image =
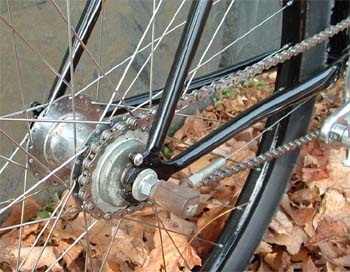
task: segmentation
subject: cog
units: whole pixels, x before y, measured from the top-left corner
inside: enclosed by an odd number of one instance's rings
[[[87,150],[79,156],[75,163],[72,173],[72,181],[76,182],[74,195],[81,208],[96,218],[102,218],[109,219],[120,216],[125,213],[129,213],[144,207],[144,203],[130,203],[123,197],[125,190],[121,181],[125,170],[131,165],[129,155],[136,152],[142,152],[148,137],[148,133],[145,130],[137,128],[136,122],[131,122],[129,119],[125,122],[119,122],[112,126],[106,125],[101,125],[97,127],[87,140],[86,144]],[[135,124],[133,126],[128,124]]]

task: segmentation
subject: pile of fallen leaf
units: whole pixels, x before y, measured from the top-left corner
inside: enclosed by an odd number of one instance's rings
[[[32,198],[25,199],[25,221],[29,223],[21,228],[12,227],[20,223],[21,206],[14,207],[11,216],[0,226],[0,271],[15,271],[18,267],[22,271],[34,270],[43,271],[49,267],[53,271],[83,271],[85,266],[90,271],[108,271],[166,271],[178,271],[188,271],[200,265],[215,244],[209,241],[215,241],[220,233],[231,211],[235,209],[234,205],[249,171],[244,171],[223,180],[214,188],[205,186],[201,188],[201,210],[195,218],[185,220],[170,213],[155,205],[112,222],[98,221],[77,209],[73,198],[66,193],[54,197],[52,203],[40,205]],[[247,269],[265,271],[303,269],[309,270],[323,267],[343,269],[350,263],[349,243],[348,239],[350,207],[349,198],[350,182],[349,169],[344,168],[340,161],[343,155],[343,149],[327,148],[315,141],[303,147],[301,159],[292,180],[289,192],[284,196],[281,206],[256,253],[256,258]],[[238,114],[271,94],[275,73],[271,73],[224,90],[214,99],[214,103],[196,116],[187,118],[181,129],[167,139],[163,152],[165,157],[171,157],[181,152],[227,120]],[[220,156],[231,155],[229,165],[253,157],[257,149],[258,143],[246,144],[264,128],[264,120],[247,129],[189,167],[176,174],[169,182],[185,183],[185,179]],[[315,116],[311,126],[314,128],[319,126],[323,118],[329,114],[341,100],[338,95],[340,86],[337,86],[317,103]],[[55,211],[55,207],[62,202],[67,202],[60,218],[48,220]],[[92,224],[94,225],[87,233],[86,228]],[[244,145],[248,146],[244,149],[234,153]],[[33,220],[43,220],[39,224]]]
[[[256,260],[249,265],[248,269],[260,271],[293,271],[297,270],[310,271],[350,271],[350,169],[342,164],[345,157],[345,149],[335,145],[326,146],[316,140],[302,147],[300,158],[290,183],[290,189],[283,197],[279,209],[265,234],[262,242],[256,251]],[[337,105],[341,104],[342,84],[338,82],[332,90],[322,93],[316,104],[314,117],[310,125],[310,130],[320,127],[322,120],[336,109]]]

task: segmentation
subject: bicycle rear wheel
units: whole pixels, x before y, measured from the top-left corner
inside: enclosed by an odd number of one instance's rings
[[[270,221],[277,206],[281,196],[284,191],[298,156],[297,151],[266,164],[260,169],[252,170],[236,205],[246,204],[243,209],[233,212],[228,220],[219,240],[213,243],[224,247],[215,246],[200,269],[204,271],[215,270],[225,270],[230,271],[243,270],[250,257],[253,253]],[[320,31],[328,26],[331,14],[331,1],[323,1],[319,2],[313,1],[297,1],[283,11],[282,45],[289,43],[296,43],[311,35]],[[325,61],[326,51],[326,45],[324,44],[304,54],[302,58],[296,58],[278,67],[278,74],[275,88],[277,92],[282,88],[293,87],[299,81],[303,81],[322,69]],[[266,132],[260,143],[259,152],[264,152],[274,147],[304,135],[312,112],[312,100],[300,107],[289,116],[285,118],[271,131]],[[289,115],[287,110],[278,115],[274,116],[267,121],[266,128],[273,124],[283,116]],[[87,264],[91,258],[91,252],[87,244],[85,250],[86,256],[85,260]],[[86,226],[84,235],[88,236],[90,226]],[[51,213],[49,218],[55,221],[55,213]],[[25,196],[33,192],[25,188]],[[99,76],[104,76],[101,70],[97,68]],[[24,226],[22,210],[22,217],[20,229]],[[150,14],[155,14],[159,3]],[[161,223],[157,222],[154,227],[160,228]],[[74,85],[73,75],[68,71]],[[328,18],[328,20],[319,20],[319,18]],[[71,58],[67,50],[67,59]],[[9,198],[0,201],[10,201]],[[121,224],[117,223],[117,230]],[[115,144],[116,149],[121,147]],[[61,163],[58,167],[65,166]],[[18,200],[24,202],[20,197]],[[230,1],[227,8],[230,8]],[[124,75],[119,75],[122,79]],[[91,108],[95,104],[91,103]],[[42,179],[49,176],[45,175]],[[83,59],[83,63],[87,61]]]

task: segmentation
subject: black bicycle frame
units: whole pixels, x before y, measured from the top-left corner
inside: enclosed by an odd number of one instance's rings
[[[241,114],[226,123],[178,155],[172,159],[167,161],[161,160],[158,156],[153,158],[143,166],[151,167],[156,170],[160,177],[166,179],[176,172],[186,167],[201,157],[207,154],[220,145],[224,143],[235,135],[258,121],[263,119],[292,106],[303,102],[314,96],[323,88],[333,81],[337,74],[337,65],[332,65],[324,71],[307,81],[294,88],[284,90],[276,92],[267,98],[256,104]],[[161,122],[161,119],[157,119],[153,122]]]
[[[141,166],[134,168],[129,171],[127,184],[129,184],[138,172],[144,168],[152,168],[157,172],[160,178],[167,179],[174,173],[186,167],[211,151],[254,123],[271,115],[294,105],[300,103],[317,94],[319,90],[332,80],[336,73],[336,67],[332,66],[308,81],[294,88],[276,92],[266,99],[255,105],[238,116],[232,119],[172,159],[165,161],[160,158],[160,151],[162,147],[175,111],[176,105],[182,92],[184,83],[188,68],[191,62],[203,28],[203,25],[208,15],[209,5],[207,1],[195,1],[191,8],[185,29],[183,33],[167,83],[164,89],[163,95],[156,113],[144,154],[144,160]],[[196,29],[196,31],[189,32],[190,29]],[[187,59],[183,56],[187,54]]]
[[[161,98],[144,152],[144,161],[141,166],[130,169],[129,177],[131,182],[136,173],[145,168],[152,168],[156,170],[160,178],[166,179],[174,173],[184,168],[226,141],[255,122],[302,102],[315,95],[337,75],[335,65],[331,65],[324,71],[303,83],[293,88],[274,93],[268,98],[255,105],[240,115],[234,118],[171,160],[165,161],[161,159],[160,152],[172,120],[179,99],[181,95],[187,74],[196,50],[212,5],[212,0],[194,0],[190,9],[186,24]],[[82,41],[86,44],[95,25],[101,10],[102,0],[89,0],[80,19],[76,31]],[[82,46],[78,44],[73,56],[73,63],[71,64],[68,57],[68,48],[60,70],[61,78],[57,78],[51,90],[50,99],[55,92],[56,98],[63,95],[66,88],[62,78],[69,83],[70,79],[69,66],[76,67],[84,50]],[[202,85],[208,84],[208,80],[201,80]],[[260,61],[259,56],[254,61]]]
[[[152,126],[144,154],[144,164],[152,164],[153,159],[159,158],[159,153],[161,149],[175,112],[177,103],[180,97],[192,60],[194,56],[212,4],[212,1],[204,0],[195,0],[192,4],[184,31],[183,32],[164,90],[163,95],[155,116],[155,121]]]

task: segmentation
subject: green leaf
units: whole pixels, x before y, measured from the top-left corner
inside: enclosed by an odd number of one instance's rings
[[[41,218],[46,218],[50,217],[50,213],[46,210],[41,210],[43,211],[39,211],[37,214],[38,217]]]
[[[165,144],[162,148],[162,153],[166,159],[170,159],[173,153],[171,149],[166,145]]]
[[[55,202],[59,202],[60,199],[59,194],[60,193],[56,192],[54,194],[54,200]]]
[[[54,210],[54,204],[53,203],[49,203],[49,205],[48,203],[45,209],[45,210],[49,212],[53,212]]]

